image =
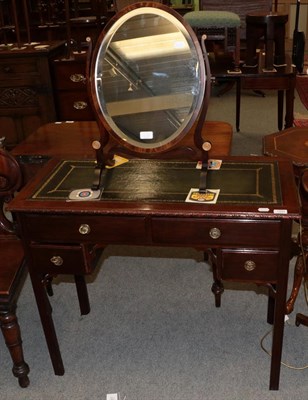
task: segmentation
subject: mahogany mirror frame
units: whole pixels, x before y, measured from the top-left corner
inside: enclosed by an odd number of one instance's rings
[[[172,154],[176,155],[181,153],[181,149],[177,148],[182,139],[189,133],[194,139],[193,145],[202,150],[200,151],[209,150],[204,145],[204,141],[201,136],[201,131],[206,115],[210,93],[210,75],[207,57],[204,58],[204,49],[202,50],[198,40],[193,30],[184,20],[182,16],[164,4],[151,2],[140,2],[129,6],[118,12],[108,23],[100,35],[88,66],[88,88],[93,110],[100,130],[100,141],[93,142],[93,147],[96,151],[98,159],[102,165],[110,164],[114,154],[129,155],[140,158],[163,158],[167,154]],[[124,16],[128,18],[128,13],[141,7],[153,7],[153,14],[155,14],[155,9],[161,10],[179,21],[189,38],[197,56],[200,66],[200,73],[199,71],[201,94],[197,100],[195,109],[191,113],[190,119],[179,133],[168,142],[156,147],[144,147],[133,144],[122,139],[110,126],[103,114],[96,92],[96,66],[97,60],[103,41],[111,27]],[[195,129],[192,135],[191,129]]]

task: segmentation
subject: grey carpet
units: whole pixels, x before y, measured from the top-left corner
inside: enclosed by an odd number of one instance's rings
[[[21,294],[17,311],[22,331],[25,357],[30,366],[30,387],[21,390],[11,372],[11,361],[1,335],[0,340],[0,377],[1,399],[6,400],[95,400],[106,399],[106,394],[119,392],[122,400],[285,400],[306,400],[308,396],[308,369],[299,371],[282,366],[280,391],[268,391],[270,358],[260,347],[260,340],[271,328],[266,322],[267,297],[265,288],[250,285],[226,284],[221,308],[216,309],[211,291],[212,275],[209,266],[202,261],[202,253],[189,249],[130,247],[110,246],[104,254],[101,265],[89,280],[88,287],[91,305],[91,314],[80,317],[74,283],[62,277],[54,281],[54,296],[51,300],[56,328],[66,371],[63,377],[54,376],[30,283],[28,278]],[[234,133],[233,154],[262,154],[261,136],[277,131],[276,119],[277,111],[276,96],[269,92],[264,99],[245,91],[242,102],[241,132]],[[295,312],[308,312],[302,289],[294,312],[285,328],[285,338],[283,360],[294,367],[308,364],[308,327],[294,327]],[[234,91],[220,98],[212,96],[208,119],[235,122],[235,104]],[[263,343],[270,350],[271,340],[270,334]],[[296,100],[296,111],[302,112],[302,105]],[[291,261],[291,276],[295,261]]]

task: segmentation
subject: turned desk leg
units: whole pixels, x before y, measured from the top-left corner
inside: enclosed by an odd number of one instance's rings
[[[3,335],[7,346],[10,352],[11,357],[13,362],[13,368],[12,370],[15,377],[18,378],[19,384],[22,388],[26,388],[29,384],[29,380],[28,375],[30,371],[29,367],[24,360],[22,345],[22,342],[19,324],[15,312],[15,308],[12,310],[0,311],[0,324]]]

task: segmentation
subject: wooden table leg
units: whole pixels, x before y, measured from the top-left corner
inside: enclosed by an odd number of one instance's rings
[[[239,132],[240,130],[240,117],[241,99],[241,80],[240,78],[236,80],[236,131]]]
[[[87,288],[85,279],[84,275],[74,275],[75,282],[76,286],[79,303],[81,315],[85,315],[89,313],[90,311],[90,306]]]
[[[285,102],[286,107],[285,122],[285,128],[289,128],[293,126],[294,116],[294,102],[295,90],[296,76],[294,73],[291,78],[290,76],[289,82],[290,80],[289,90],[288,88],[285,92],[286,98],[286,104]]]
[[[40,274],[35,273],[30,270],[30,275],[38,309],[48,348],[54,371],[55,375],[64,375],[64,368],[61,354],[52,317],[52,310],[47,293],[45,286],[45,281],[44,277]]]
[[[278,279],[276,288],[274,320],[272,342],[272,351],[270,375],[270,390],[279,390],[279,385],[281,362],[284,327],[285,310],[287,290],[289,263],[290,248],[291,244],[287,245],[287,243],[281,243],[281,248]],[[291,236],[292,225],[285,222],[284,225],[284,238]]]
[[[282,130],[283,128],[283,115],[284,97],[284,91],[282,90],[278,90],[278,130]]]

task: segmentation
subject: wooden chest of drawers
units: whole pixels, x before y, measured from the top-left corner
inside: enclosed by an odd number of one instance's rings
[[[50,60],[63,50],[64,42],[50,42],[47,44],[39,44],[17,48],[13,45],[0,47],[0,123],[2,131],[1,135],[6,137],[6,147],[11,148],[21,141],[40,126],[48,122],[54,121],[56,117],[53,94],[52,81],[50,71]]]
[[[81,54],[73,58],[68,58],[54,59],[52,64],[54,81],[55,100],[58,120],[65,121],[87,121],[95,119],[91,109],[87,92],[86,81],[86,54]]]

